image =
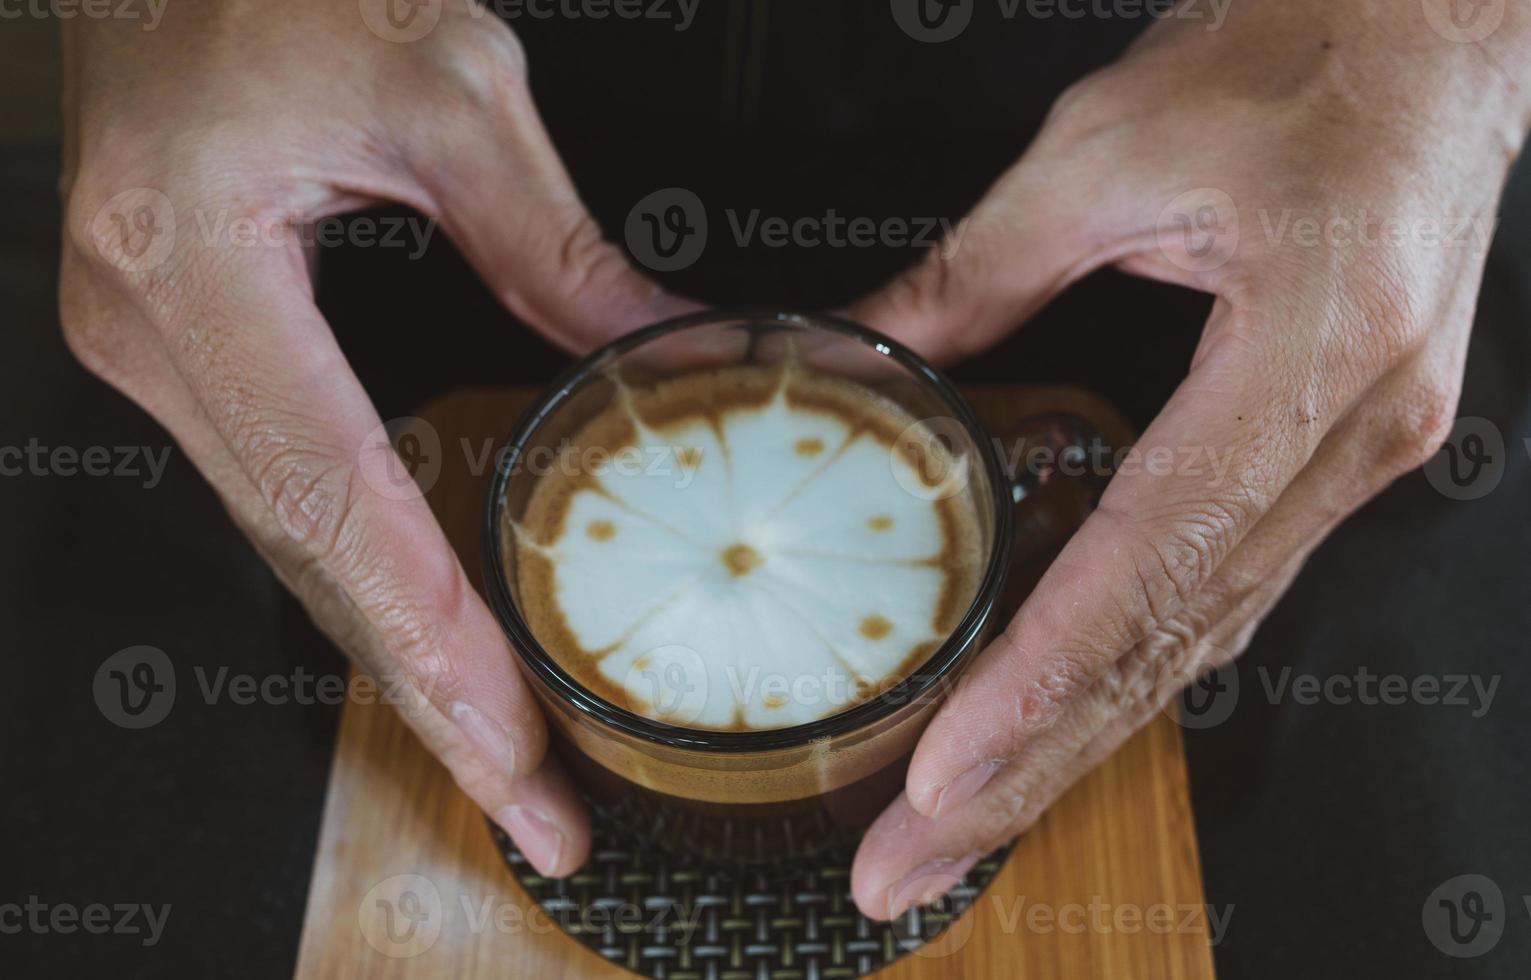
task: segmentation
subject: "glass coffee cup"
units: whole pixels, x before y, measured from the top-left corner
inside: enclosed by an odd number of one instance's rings
[[[1014,603],[1005,599],[1007,575],[1022,558],[1013,539],[1013,511],[1057,472],[1028,470],[1010,479],[992,440],[956,389],[934,368],[889,338],[843,319],[817,314],[711,312],[678,318],[626,335],[577,364],[527,413],[499,451],[486,505],[485,580],[488,598],[547,716],[552,746],[589,805],[631,835],[633,842],[691,859],[755,867],[803,859],[852,841],[901,790],[909,756],[934,710]],[[973,554],[958,604],[950,610],[943,637],[920,651],[917,664],[866,687],[823,716],[777,728],[694,726],[635,710],[600,679],[573,669],[547,649],[548,631],[534,612],[549,592],[525,524],[539,484],[560,461],[572,459],[571,446],[632,392],[697,379],[752,377],[755,370],[837,380],[875,396],[877,422],[888,423],[891,453],[908,452],[919,480],[900,477],[908,493],[960,510]],[[1030,418],[1018,434],[1064,458],[1094,436],[1088,425],[1070,415]],[[677,668],[673,659],[664,670],[642,670],[659,700],[673,691],[689,696],[699,675]],[[1020,550],[1031,554],[1056,542],[1027,541]]]

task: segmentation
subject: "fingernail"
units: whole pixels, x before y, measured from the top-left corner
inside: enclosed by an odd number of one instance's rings
[[[931,816],[933,820],[969,801],[985,786],[1002,764],[1001,760],[991,760],[975,765],[951,781],[939,791]]]
[[[498,823],[510,834],[521,851],[541,874],[551,876],[557,871],[564,844],[563,835],[546,816],[532,809],[517,805],[511,805],[500,810],[497,816]]]
[[[705,309],[704,305],[692,299],[675,295],[657,287],[650,298],[650,307],[653,314],[663,319],[689,314]]]
[[[476,751],[492,764],[497,765],[507,777],[514,772],[516,757],[514,743],[506,729],[470,704],[460,701],[451,703],[450,712],[454,722]]]
[[[959,859],[943,858],[927,862],[907,874],[887,891],[887,914],[889,919],[895,918],[912,906],[928,904],[943,895],[957,885],[982,855],[975,852]]]

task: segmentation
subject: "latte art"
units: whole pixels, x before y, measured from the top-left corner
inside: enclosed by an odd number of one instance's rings
[[[577,681],[611,701],[656,720],[695,729],[768,729],[804,723],[838,712],[915,670],[951,632],[973,599],[981,562],[975,509],[960,480],[966,464],[893,402],[867,388],[789,366],[703,371],[643,389],[626,389],[562,450],[579,463],[555,466],[537,481],[522,523],[511,528],[522,609],[539,642]]]

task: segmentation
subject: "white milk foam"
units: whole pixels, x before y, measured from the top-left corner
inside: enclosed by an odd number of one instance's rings
[[[712,418],[690,417],[653,430],[621,399],[636,429],[636,453],[628,449],[630,463],[603,466],[571,496],[557,539],[539,544],[520,539],[552,564],[554,602],[568,634],[586,656],[575,677],[598,669],[600,679],[622,692],[632,710],[672,724],[707,729],[768,729],[803,723],[835,713],[869,693],[856,684],[879,684],[908,671],[912,659],[946,637],[938,621],[949,578],[972,571],[953,568],[952,530],[933,499],[906,489],[923,485],[912,461],[878,435],[827,410],[789,404],[784,380],[767,404],[729,408]]]

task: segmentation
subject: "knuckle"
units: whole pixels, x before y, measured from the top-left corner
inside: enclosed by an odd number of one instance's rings
[[[1163,625],[1125,653],[1108,674],[1101,690],[1112,716],[1132,717],[1146,706],[1157,709],[1167,681],[1184,678],[1186,653],[1193,649],[1206,624],[1192,624],[1190,616],[1181,616]],[[1175,689],[1182,685],[1176,683],[1171,685]]]
[[[1216,510],[1208,507],[1200,514],[1192,514],[1177,522],[1164,533],[1156,534],[1143,543],[1134,562],[1134,571],[1151,619],[1150,629],[1156,629],[1183,608],[1210,574],[1216,563]]]
[[[1116,515],[1117,522],[1128,529],[1135,546],[1131,547],[1129,591],[1142,602],[1136,633],[1129,638],[1138,643],[1174,619],[1212,574],[1243,527],[1247,526],[1249,507],[1239,501],[1237,494],[1226,497],[1208,498],[1176,509],[1174,516],[1145,525]],[[1096,513],[1115,514],[1103,505]]]
[[[114,385],[118,385],[125,378],[122,330],[112,317],[97,309],[89,296],[90,286],[81,281],[81,273],[67,271],[61,276],[60,297],[60,321],[62,337],[68,350],[90,373]]]
[[[431,36],[431,42],[420,47],[433,75],[442,81],[448,90],[447,97],[454,100],[465,100],[472,110],[486,110],[502,107],[507,99],[526,95],[528,70],[525,50],[514,32],[497,18],[450,16],[443,19]]]
[[[1270,497],[1253,485],[1248,477],[1229,475],[1230,486],[1186,504],[1177,504],[1172,515],[1137,526],[1134,533],[1133,583],[1144,600],[1148,617],[1139,640],[1176,622],[1244,534],[1270,506]]]
[[[888,299],[901,320],[916,323],[939,319],[944,299],[949,296],[960,295],[960,290],[955,288],[956,268],[937,251],[929,251],[890,288]]]
[[[66,246],[72,250],[72,254],[93,270],[113,268],[111,264],[104,258],[104,250],[109,244],[106,240],[107,232],[103,225],[96,220],[96,213],[108,197],[92,191],[90,182],[76,182],[68,193],[63,207],[64,223],[64,239]]]
[[[133,278],[128,271],[132,264],[133,230],[121,224],[129,215],[107,213],[115,202],[120,202],[133,188],[127,185],[116,191],[121,182],[109,182],[88,176],[76,180],[68,191],[63,206],[63,238],[66,254],[88,274],[110,283],[125,283]]]
[[[1440,451],[1452,429],[1458,394],[1454,387],[1434,382],[1426,382],[1415,386],[1406,397],[1403,412],[1393,423],[1383,455],[1383,462],[1390,479],[1421,466]]]
[[[899,334],[916,347],[939,343],[948,358],[961,359],[979,351],[985,344],[983,332],[964,328],[981,314],[979,304],[989,293],[984,287],[988,271],[1004,254],[1002,249],[992,247],[998,230],[987,215],[973,215],[958,251],[949,253],[944,245],[928,249],[917,263],[887,287],[883,295],[888,320],[900,325]]]
[[[1110,71],[1099,71],[1079,79],[1068,86],[1054,101],[1046,118],[1046,129],[1063,129],[1074,135],[1097,128],[1117,114],[1116,104],[1103,90],[1109,87]]]
[[[267,424],[252,419],[240,425],[235,440],[248,463],[252,483],[284,535],[310,555],[328,567],[341,561],[354,540],[352,526],[355,520],[357,495],[353,470],[327,449],[298,443]]]
[[[460,669],[449,654],[439,622],[422,609],[411,604],[400,604],[392,611],[384,611],[382,615],[393,654],[418,690],[429,701],[436,703],[454,699],[464,686]]]
[[[558,228],[556,243],[559,270],[566,280],[558,286],[560,295],[593,302],[634,283],[637,276],[620,249],[605,238],[599,225],[583,208],[575,206],[573,214],[553,226]]]

